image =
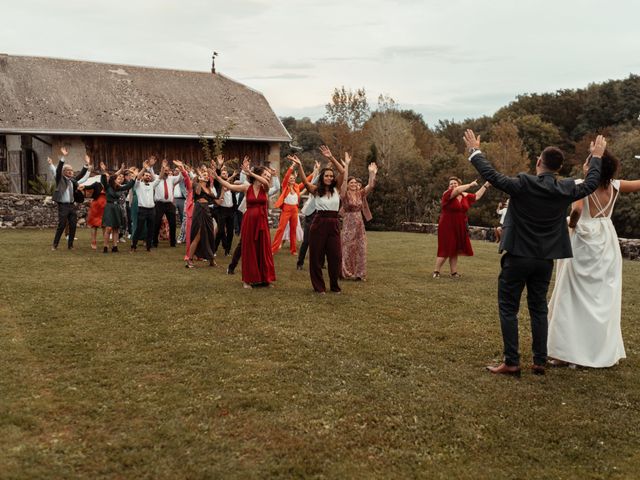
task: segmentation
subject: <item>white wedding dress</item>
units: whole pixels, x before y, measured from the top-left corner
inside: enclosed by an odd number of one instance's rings
[[[611,180],[612,195],[607,205],[602,206],[594,193],[586,198],[580,219],[570,239],[574,257],[557,261],[556,281],[549,305],[548,357],[587,367],[609,367],[626,357],[621,330],[622,259],[617,234],[610,217],[619,192],[620,181]],[[598,213],[592,217],[590,213],[590,203]]]

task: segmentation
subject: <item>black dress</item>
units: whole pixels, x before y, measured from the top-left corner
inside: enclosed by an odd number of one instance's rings
[[[208,203],[213,203],[216,198],[202,189],[194,186],[193,193],[193,199],[194,203],[191,227],[190,236],[192,245],[199,232],[200,238],[194,254],[197,257],[209,260],[214,260],[215,242],[215,237],[213,220],[209,212]],[[206,199],[207,203],[202,203],[197,200]],[[200,190],[199,194],[195,190]]]
[[[110,186],[106,179],[106,176],[102,175],[101,180],[102,184],[105,189],[107,203],[106,203],[102,219],[102,227],[121,228],[123,221],[122,211],[119,204],[119,199],[122,192],[126,192],[134,186],[135,182],[134,179],[121,185],[115,189]]]

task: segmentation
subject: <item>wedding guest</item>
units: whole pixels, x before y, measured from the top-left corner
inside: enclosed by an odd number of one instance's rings
[[[315,215],[315,197],[309,193],[308,197],[300,211],[304,217],[303,239],[299,249],[297,262],[296,266],[297,270],[302,270],[303,268],[309,243],[309,233],[312,222]],[[313,184],[317,184],[319,178],[320,162],[316,161],[311,182]]]
[[[511,197],[504,224],[500,250],[506,252],[501,259],[501,271],[498,282],[498,305],[504,348],[504,361],[499,365],[486,367],[491,373],[520,376],[520,358],[518,336],[518,315],[522,290],[527,287],[527,300],[531,321],[533,361],[532,370],[533,374],[544,374],[547,357],[547,293],[553,268],[553,259],[572,257],[572,249],[566,222],[566,210],[571,203],[590,194],[598,187],[601,171],[601,158],[607,145],[604,137],[598,136],[594,145],[589,170],[583,183],[577,185],[574,179],[557,179],[556,175],[561,168],[564,160],[562,151],[554,147],[545,148],[536,162],[536,176],[522,173],[512,178],[498,172],[485,158],[480,149],[480,137],[476,137],[472,130],[466,130],[464,140],[470,154],[469,159],[478,172],[494,186]]]
[[[450,277],[459,278],[458,267],[458,256],[474,256],[467,227],[468,223],[467,212],[473,203],[480,200],[490,185],[487,181],[475,194],[467,192],[471,188],[478,186],[475,180],[468,184],[463,184],[458,177],[449,177],[449,187],[444,193],[441,200],[441,213],[438,224],[438,249],[435,267],[432,278],[440,278],[440,270],[447,259],[449,259]]]
[[[196,180],[192,185],[193,206],[193,210],[189,236],[190,236],[189,257],[185,265],[188,268],[194,268],[193,260],[195,257],[208,260],[211,267],[216,266],[214,255],[215,239],[214,222],[212,217],[209,212],[209,205],[219,201],[216,197],[211,184],[208,171],[204,170],[198,176]],[[179,168],[183,165],[179,162],[173,161]]]
[[[188,194],[184,182],[184,177],[183,180],[174,185],[174,203],[178,216],[178,224],[182,226],[184,218],[184,214],[186,199]],[[180,168],[175,167],[173,173],[174,176],[182,176]],[[182,230],[177,238],[177,244],[181,243],[185,240],[181,240],[182,236]]]
[[[377,164],[371,163],[368,167],[369,177],[367,185],[363,188],[361,179],[354,177],[349,177],[349,167],[352,159],[349,155],[345,155],[345,171],[344,175],[348,180],[342,184],[341,195],[342,204],[341,213],[343,218],[341,233],[342,257],[342,278],[365,281],[367,272],[366,260],[367,250],[367,241],[364,220],[370,221],[372,217],[367,200],[367,195],[374,189],[377,170]]]
[[[310,228],[310,274],[312,286],[316,292],[323,294],[327,291],[322,272],[322,264],[325,257],[327,262],[330,285],[330,290],[335,293],[341,292],[338,280],[340,275],[342,262],[341,255],[340,229],[338,215],[340,204],[340,190],[344,176],[344,165],[334,157],[326,146],[322,146],[321,151],[331,162],[337,172],[330,168],[323,168],[319,174],[319,182],[316,186],[308,181],[301,162],[295,155],[286,157],[297,165],[301,177],[309,193],[315,196],[316,215]]]
[[[216,210],[216,216],[218,224],[218,235],[216,236],[214,252],[217,252],[218,246],[222,243],[225,257],[230,254],[231,246],[233,241],[235,212],[238,206],[237,202],[237,198],[232,191],[221,185],[220,184],[218,192],[219,204]],[[234,183],[235,174],[229,177],[227,168],[223,165],[217,172],[222,179],[230,183]]]
[[[160,174],[160,182],[156,187],[154,196],[155,204],[155,218],[154,222],[155,226],[153,246],[157,248],[159,241],[159,235],[163,217],[166,217],[169,224],[169,239],[171,248],[176,246],[176,211],[174,203],[174,187],[183,180],[181,175],[171,175],[172,172],[166,159],[162,163]]]
[[[631,181],[614,179],[619,166],[619,160],[606,150],[602,155],[602,171],[598,188],[588,196],[573,203],[569,221],[571,247],[575,256],[558,261],[554,288],[549,304],[548,354],[552,365],[561,366],[571,364],[594,368],[612,367],[626,357],[621,328],[622,268],[622,258],[617,234],[611,219],[615,203],[620,194],[640,191],[640,180]],[[591,160],[591,154],[583,164],[583,172],[587,174]]]
[[[255,286],[268,286],[276,280],[275,270],[271,248],[271,243],[268,219],[268,194],[271,183],[271,171],[268,167],[259,166],[249,169],[249,162],[245,159],[242,167],[248,182],[248,184],[234,185],[218,177],[217,179],[222,186],[232,191],[244,193],[247,208],[243,218],[240,241],[242,261],[242,278],[244,288],[251,288]]]
[[[97,247],[97,232],[99,228],[102,228],[102,218],[105,206],[106,206],[106,193],[101,181],[100,176],[102,173],[106,173],[106,165],[101,161],[100,166],[101,172],[97,172],[97,176],[91,179],[92,183],[86,182],[82,184],[84,192],[91,192],[91,196],[92,200],[90,206],[87,217],[87,224],[91,229],[91,248],[96,251]],[[104,237],[104,228],[102,234]]]
[[[134,203],[136,214],[135,222],[136,226],[132,239],[131,248],[132,253],[136,252],[138,241],[145,236],[146,250],[150,252],[153,244],[155,209],[154,191],[161,180],[159,176],[155,176],[151,170],[155,159],[151,159],[143,162],[143,167],[138,174],[133,188],[135,196]]]
[[[304,185],[302,182],[296,184],[296,173],[294,170],[294,164],[287,169],[283,181],[284,186],[280,195],[274,206],[281,209],[278,227],[275,234],[272,246],[272,251],[274,254],[280,249],[284,234],[285,229],[288,224],[289,230],[290,253],[296,256],[297,246],[298,206],[300,202],[300,191]],[[306,179],[309,181],[313,178],[313,173]]]
[[[103,253],[108,253],[108,248],[110,237],[112,242],[111,253],[118,253],[119,231],[123,223],[120,201],[121,194],[129,191],[134,185],[134,179],[124,183],[124,163],[121,168],[110,177],[105,174],[101,175],[101,180],[106,196],[106,203],[102,218],[103,236]]]
[[[73,249],[73,245],[77,224],[77,208],[75,204],[75,196],[78,190],[78,183],[91,168],[89,156],[85,156],[85,164],[80,172],[74,176],[74,172],[72,167],[65,164],[65,158],[68,154],[68,150],[65,146],[60,149],[62,155],[55,170],[55,181],[56,187],[52,199],[56,202],[58,210],[58,223],[52,246],[52,250],[56,250],[67,223],[69,227],[68,240],[67,238],[68,249]],[[51,159],[48,159],[49,164],[53,169],[53,163]]]
[[[506,214],[508,206],[508,199],[504,202],[499,202],[497,209],[496,208],[496,213],[499,217],[499,221],[498,225],[495,229],[496,243],[500,243],[504,221]]]

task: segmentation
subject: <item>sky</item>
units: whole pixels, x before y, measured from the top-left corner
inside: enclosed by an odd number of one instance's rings
[[[210,70],[212,51],[217,51],[216,70],[263,93],[278,116],[320,118],[335,87],[365,88],[370,103],[374,108],[379,94],[389,95],[402,107],[417,110],[431,126],[441,119],[460,119],[490,115],[520,94],[551,92],[640,73],[640,2],[633,0],[423,0],[237,0],[230,1],[96,0],[0,0],[3,23],[0,33],[0,53],[51,57],[201,71]]]

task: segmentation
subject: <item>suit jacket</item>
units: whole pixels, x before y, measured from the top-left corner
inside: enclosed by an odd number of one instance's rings
[[[73,189],[72,187],[71,203],[73,203],[78,187],[78,181],[84,176],[87,171],[87,167],[83,167],[81,171],[74,177],[67,179],[62,173],[64,165],[64,158],[61,158],[56,168],[56,175],[55,179],[56,183],[56,189],[52,197],[55,202],[61,202],[64,193],[68,187],[68,182],[72,183]]]
[[[479,151],[471,157],[471,162],[481,175],[494,186],[510,195],[509,205],[504,222],[500,251],[505,251],[518,256],[545,259],[572,258],[572,252],[566,217],[568,208],[571,203],[592,193],[599,185],[601,169],[601,158],[592,157],[589,170],[583,183],[577,184],[574,179],[558,179],[554,173],[543,173],[539,175],[519,174],[515,177],[508,177],[498,172]]]

